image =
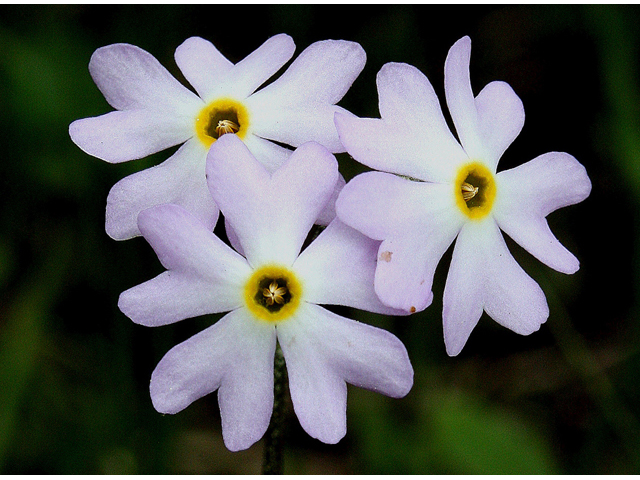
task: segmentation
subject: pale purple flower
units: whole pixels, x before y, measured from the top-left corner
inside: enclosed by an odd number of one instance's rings
[[[346,382],[394,397],[406,396],[412,385],[413,373],[404,344],[386,331],[339,316],[319,306],[323,304],[344,305],[379,313],[394,314],[403,313],[383,305],[374,293],[373,280],[378,243],[335,219],[301,254],[300,249],[316,217],[329,200],[339,176],[335,157],[314,141],[303,145],[272,175],[235,135],[225,135],[211,147],[206,165],[210,191],[243,248],[245,258],[229,247],[188,211],[176,205],[155,206],[140,213],[138,226],[167,270],[155,278],[122,293],[119,308],[136,323],[156,327],[203,314],[229,312],[215,324],[169,351],[154,370],[149,388],[155,409],[164,413],[177,413],[199,398],[218,389],[224,441],[229,450],[245,449],[261,438],[268,426],[273,406],[274,354],[278,340],[285,358],[294,410],[303,428],[312,436],[326,443],[336,443],[346,434]]]
[[[508,250],[500,229],[542,262],[563,273],[573,273],[579,269],[579,261],[552,235],[545,217],[558,208],[580,202],[590,194],[591,184],[584,167],[569,154],[556,152],[546,153],[518,167],[496,173],[499,158],[523,128],[524,110],[521,101],[508,84],[496,81],[489,83],[474,99],[469,76],[471,41],[465,36],[452,46],[445,64],[445,89],[447,104],[459,138],[459,143],[448,128],[433,88],[425,76],[411,65],[390,63],[382,67],[377,78],[381,119],[359,119],[336,114],[336,122],[341,139],[347,150],[357,161],[382,172],[369,172],[352,179],[340,194],[336,207],[339,219],[374,239],[381,240],[375,277],[375,290],[384,304],[410,312],[419,311],[431,304],[434,271],[444,252],[456,240],[443,298],[443,323],[445,344],[449,355],[458,355],[484,311],[496,321],[517,333],[525,335],[537,330],[550,314],[541,288],[518,264]]]
[[[354,42],[329,40],[317,42],[305,49],[276,81],[255,92],[292,57],[295,47],[291,37],[282,33],[271,38],[251,54],[235,65],[224,57],[210,42],[198,37],[189,38],[175,50],[175,59],[178,67],[195,90],[197,95],[180,83],[148,52],[130,44],[115,44],[96,49],[89,63],[90,73],[106,100],[117,110],[98,117],[76,120],[69,127],[70,137],[84,152],[112,163],[117,163],[141,158],[175,145],[183,144],[169,159],[157,166],[126,177],[113,187],[107,199],[106,232],[115,239],[122,240],[139,235],[137,216],[141,210],[157,204],[172,203],[183,206],[212,229],[219,213],[209,194],[204,177],[206,153],[213,142],[225,133],[236,132],[258,160],[273,172],[292,152],[273,141],[296,147],[308,141],[316,141],[335,153],[344,151],[336,132],[333,120],[335,112],[346,112],[335,105],[344,95],[364,66],[366,56],[360,45]],[[330,207],[318,222],[326,224],[335,213]]]

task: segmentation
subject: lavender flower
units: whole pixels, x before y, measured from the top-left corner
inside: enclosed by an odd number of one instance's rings
[[[556,152],[546,153],[518,167],[497,173],[497,164],[503,153],[520,132],[524,123],[524,110],[521,101],[507,83],[491,81],[474,99],[469,74],[471,40],[465,36],[452,46],[445,64],[445,90],[447,102],[460,143],[449,130],[432,86],[424,75],[411,65],[390,63],[382,67],[377,78],[381,119],[362,119],[336,114],[336,123],[341,139],[347,150],[357,161],[382,172],[368,172],[357,177],[347,184],[340,195],[336,207],[339,219],[374,239],[381,240],[375,277],[375,290],[384,304],[410,312],[421,311],[432,302],[431,288],[435,269],[444,252],[456,240],[443,298],[444,341],[449,355],[458,355],[484,311],[502,325],[524,336],[536,331],[549,315],[548,305],[540,287],[517,263],[508,250],[500,229],[542,262],[563,273],[573,273],[579,269],[579,261],[552,235],[545,217],[558,208],[580,202],[590,194],[591,184],[584,167],[569,154]]]
[[[240,137],[260,162],[273,172],[292,152],[274,142],[296,147],[307,141],[317,141],[333,152],[344,152],[333,123],[334,112],[346,112],[335,105],[344,95],[364,66],[365,53],[358,43],[331,40],[316,42],[307,48],[275,82],[255,92],[292,57],[295,47],[289,35],[281,34],[271,38],[250,55],[235,65],[221,55],[210,42],[198,37],[188,38],[175,52],[176,63],[197,94],[183,86],[149,53],[133,45],[116,44],[103,47],[94,52],[89,65],[90,73],[107,101],[117,110],[98,117],[76,120],[69,127],[70,137],[85,152],[112,163],[116,163],[137,159],[173,146],[182,144],[175,154],[158,166],[136,173],[118,182],[112,189],[107,199],[106,232],[115,239],[124,240],[138,235],[137,214],[144,209],[157,204],[174,203],[183,206],[211,228],[216,224],[218,210],[208,192],[204,177],[206,153],[213,142],[226,133],[234,133]],[[329,208],[320,221],[327,224],[334,212]]]
[[[404,397],[412,386],[413,373],[405,347],[396,337],[385,331],[340,316],[322,308],[320,304],[344,305],[381,313],[394,314],[402,313],[383,305],[374,294],[373,279],[378,244],[335,219],[301,254],[300,249],[319,212],[330,199],[339,175],[335,158],[324,147],[312,142],[301,145],[273,175],[257,161],[237,135],[226,135],[213,144],[206,160],[209,190],[242,247],[245,258],[222,242],[205,225],[179,205],[160,205],[142,211],[139,216],[139,229],[152,246],[168,271],[121,294],[119,308],[136,323],[156,327],[203,314],[229,311],[220,321],[170,350],[152,373],[150,388],[154,408],[163,413],[177,413],[197,399],[218,389],[224,442],[231,451],[245,449],[261,438],[268,426],[273,406],[273,374],[276,340],[280,343],[286,362],[293,406],[303,428],[312,436],[326,443],[337,443],[346,433],[346,382],[394,397]]]

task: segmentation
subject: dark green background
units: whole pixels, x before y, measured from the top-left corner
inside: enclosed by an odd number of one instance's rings
[[[229,453],[222,444],[216,395],[209,395],[175,416],[163,416],[154,411],[147,392],[150,373],[166,351],[216,319],[194,319],[155,329],[135,325],[117,309],[118,293],[163,271],[152,250],[142,238],[117,243],[104,234],[104,210],[108,190],[120,178],[166,159],[170,152],[115,166],[84,154],[68,139],[68,124],[75,119],[111,111],[91,79],[86,66],[96,47],[126,41],[147,50],[181,80],[172,52],[188,37],[198,35],[210,40],[235,63],[271,36],[283,32],[292,36],[299,52],[315,41],[330,38],[358,41],[368,54],[367,66],[340,104],[360,116],[378,117],[375,75],[385,62],[407,62],[424,71],[443,100],[443,68],[448,48],[464,34],[472,37],[471,79],[475,93],[491,80],[507,80],[523,101],[527,117],[523,131],[503,157],[499,169],[513,167],[549,151],[568,151],[585,165],[594,185],[590,198],[578,205],[563,209],[548,217],[555,234],[581,261],[581,270],[571,277],[550,270],[509,240],[514,256],[543,288],[550,304],[550,320],[529,337],[518,336],[484,316],[459,357],[447,357],[442,338],[441,301],[450,255],[448,251],[436,272],[434,305],[410,318],[391,318],[342,309],[338,312],[390,330],[404,340],[415,369],[415,387],[405,399],[397,400],[349,387],[348,436],[332,447],[309,438],[291,412],[287,432],[286,473],[640,473],[639,301],[640,113],[638,67],[640,11],[636,6],[424,6],[238,6],[0,6],[0,473],[260,473],[262,441],[243,453]],[[346,155],[339,155],[340,169],[347,179],[364,170]]]

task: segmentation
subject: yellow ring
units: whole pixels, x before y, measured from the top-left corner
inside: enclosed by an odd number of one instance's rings
[[[195,126],[196,134],[200,141],[208,148],[218,137],[214,132],[219,120],[231,120],[239,126],[239,131],[236,133],[242,140],[247,133],[249,126],[249,113],[247,108],[240,102],[230,98],[219,98],[210,103],[201,110],[196,118]]]
[[[279,265],[272,264],[261,267],[254,272],[245,284],[244,293],[245,304],[251,313],[258,319],[273,322],[278,322],[286,319],[293,315],[300,305],[302,293],[302,285],[293,272],[287,268]],[[260,284],[266,280],[284,279],[286,282],[287,289],[290,296],[289,301],[282,306],[278,311],[273,311],[268,309],[256,300],[256,297],[260,298],[262,291]]]
[[[454,184],[454,194],[456,203],[460,210],[469,218],[473,220],[479,220],[490,214],[496,195],[496,185],[494,175],[483,163],[477,162],[472,162],[462,166],[458,171]],[[475,187],[479,187],[477,193],[472,200],[466,201],[463,197],[462,186],[465,182]]]

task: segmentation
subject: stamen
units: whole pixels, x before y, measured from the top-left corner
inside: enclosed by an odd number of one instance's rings
[[[463,199],[467,202],[473,198],[475,197],[479,190],[479,187],[475,187],[467,182],[463,182],[461,186],[462,194]]]
[[[279,287],[275,280],[270,283],[269,288],[263,288],[263,296],[267,298],[265,301],[268,306],[273,306],[274,302],[281,305],[284,304],[284,300],[283,296],[286,295],[287,291],[286,287]]]
[[[239,126],[234,122],[230,120],[220,120],[216,127],[216,131],[218,138],[225,134],[230,133],[237,133],[239,130]]]

